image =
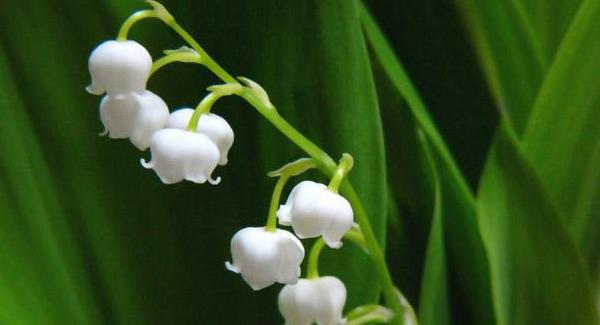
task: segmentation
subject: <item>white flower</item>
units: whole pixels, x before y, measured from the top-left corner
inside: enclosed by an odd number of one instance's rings
[[[201,115],[197,127],[197,131],[206,135],[216,144],[219,149],[221,156],[219,163],[219,165],[226,165],[228,153],[234,141],[234,134],[233,130],[226,120],[219,116],[213,113],[209,113]],[[167,127],[181,129],[186,129],[194,110],[190,108],[183,108],[175,111],[170,114]]]
[[[268,231],[263,227],[247,227],[239,231],[232,237],[231,244],[232,262],[225,263],[228,270],[241,274],[244,280],[255,290],[259,290],[271,285],[276,282],[288,284],[293,284],[297,282],[300,275],[300,266],[305,254],[302,244],[292,233],[279,229],[272,232]]]
[[[339,248],[342,244],[341,240],[344,235],[353,225],[353,213],[352,208],[348,201],[340,195],[329,190],[325,185],[310,181],[303,181],[294,187],[289,196],[285,205],[281,205],[277,212],[277,216],[281,225],[291,225],[299,238],[308,238],[322,236],[328,246],[332,248]]]
[[[344,285],[338,278],[331,276],[326,276],[313,279],[300,279],[296,285],[286,285],[279,294],[278,302],[280,311],[284,318],[286,325],[309,325],[315,322],[320,325],[334,325],[343,324],[345,321],[342,316],[343,308],[346,301],[346,297],[347,293]]]
[[[111,95],[118,95],[127,94],[135,91],[139,92],[144,90],[151,71],[152,63],[152,58],[146,49],[138,43],[130,40],[124,41],[109,40],[104,42],[94,49],[89,58],[88,66],[92,81],[90,85],[86,88],[89,93],[99,95],[105,92]]]
[[[166,103],[157,95],[149,91],[142,91],[144,92],[118,96],[106,95],[102,100],[100,106],[100,118],[105,128],[104,134],[108,134],[109,138],[129,138],[134,145],[141,150],[148,148],[152,134],[158,130],[164,128],[168,121],[169,111]]]
[[[153,168],[163,183],[170,184],[185,180],[191,181],[197,183],[204,183],[208,181],[212,184],[219,184],[220,178],[213,180],[211,174],[216,167],[219,160],[219,152],[217,147],[209,138],[202,134],[190,131],[169,128],[165,128],[158,131],[153,134],[151,140],[150,147],[152,158],[151,162],[146,162],[141,158],[142,165],[146,168]]]

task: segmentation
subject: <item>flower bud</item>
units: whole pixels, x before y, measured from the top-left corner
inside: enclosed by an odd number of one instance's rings
[[[285,320],[285,325],[306,325],[316,323],[320,325],[332,325],[343,324],[344,320],[342,315],[347,293],[344,285],[338,278],[331,276],[327,276],[314,279],[300,279],[295,285],[286,285],[281,291],[278,298],[279,309]]]
[[[240,274],[245,281],[255,290],[259,290],[269,286],[276,282],[288,284],[293,284],[297,282],[300,275],[300,266],[305,254],[302,244],[292,233],[279,229],[272,232],[267,230],[263,227],[247,227],[239,231],[232,237],[231,244],[232,262],[225,263],[227,269]]]
[[[209,137],[218,147],[221,155],[219,165],[226,165],[228,161],[228,153],[234,141],[234,134],[233,130],[225,119],[213,113],[209,113],[201,115],[197,127],[197,131]],[[167,127],[181,129],[186,129],[194,110],[190,108],[183,108],[170,113],[169,120]]]
[[[152,158],[149,163],[141,159],[141,163],[147,169],[153,168],[163,183],[168,184],[176,183],[185,179],[197,183],[204,183],[208,180],[212,184],[219,184],[220,178],[213,180],[211,174],[216,167],[219,160],[219,152],[217,147],[209,138],[202,134],[190,131],[169,128],[165,128],[154,133],[151,138],[150,147]]]
[[[150,75],[152,64],[152,58],[146,49],[138,43],[130,40],[124,41],[109,40],[104,42],[94,49],[89,58],[88,66],[92,81],[90,85],[86,88],[89,93],[99,95],[105,92],[111,95],[120,95],[143,91],[146,87],[146,83]]]
[[[353,225],[353,213],[352,208],[348,201],[340,195],[328,189],[325,185],[309,181],[303,181],[294,187],[289,196],[285,205],[281,205],[277,212],[277,216],[281,225],[291,225],[299,238],[309,238],[322,236],[327,245],[332,248],[339,248],[342,244],[341,240],[344,235]]]
[[[158,95],[146,90],[140,93],[133,93],[118,96],[106,95],[102,100],[100,106],[100,118],[105,128],[105,133],[111,138],[130,138],[130,140],[139,150],[145,150],[149,145],[152,134],[166,125],[168,120],[169,112],[167,105]]]

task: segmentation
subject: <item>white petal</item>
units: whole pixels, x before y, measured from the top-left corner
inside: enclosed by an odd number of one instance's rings
[[[342,313],[346,298],[346,289],[343,283],[337,278],[330,276],[327,276],[314,279],[300,279],[296,285],[286,285],[280,293],[278,300],[280,311],[286,320],[286,324],[310,324],[314,322],[320,325],[334,325],[343,323]]]
[[[206,135],[216,144],[220,152],[220,158],[219,165],[226,165],[228,161],[228,153],[234,142],[234,134],[233,130],[226,120],[215,114],[210,113],[201,115],[197,128],[197,131]]]
[[[291,206],[288,204],[284,204],[286,205],[281,205],[276,213],[279,223],[280,224],[286,226],[290,226],[291,224],[291,215],[290,217],[291,210]]]
[[[277,281],[280,283],[293,284],[297,282],[300,275],[300,266],[305,254],[304,249],[300,241],[291,233],[287,231],[279,229],[276,229],[276,233],[279,237],[280,244],[280,257],[281,255],[279,266],[279,277]]]
[[[183,130],[166,128],[155,132],[152,137],[150,146],[152,157],[152,167],[164,183],[169,184],[178,182],[184,179],[199,183],[205,182],[211,178],[212,171],[216,168],[219,158],[219,152],[217,147],[212,141],[202,134]]]
[[[286,285],[281,291],[278,297],[278,303],[279,309],[285,320],[285,325],[311,325],[313,317],[307,312],[304,307],[311,303],[306,298],[312,296],[312,291],[310,287],[306,285],[306,281],[311,281],[304,279],[300,279],[296,285]]]
[[[344,285],[337,277],[327,276],[326,277],[322,277],[315,280],[319,284],[315,284],[315,295],[317,298],[316,319],[318,324],[324,325],[331,324],[339,324],[343,322],[343,317],[342,315],[347,293]]]
[[[92,81],[91,85],[86,88],[90,93],[98,95],[106,92],[111,95],[127,94],[133,92],[145,90],[147,80],[150,74],[152,63],[152,58],[146,49],[138,43],[130,40],[124,41],[120,41],[110,40],[103,43],[94,49],[89,58],[88,66]]]
[[[135,96],[131,95],[123,96],[115,96],[107,95],[102,98],[100,105],[100,118],[110,138],[128,138],[131,134],[139,109],[139,105]]]
[[[148,161],[148,162],[143,158],[140,159],[140,163],[144,168],[148,169],[152,169],[153,168],[153,164],[152,161]]]
[[[226,260],[225,265],[226,269],[235,273],[240,273],[240,272],[239,268],[232,264],[231,262],[227,261]]]
[[[187,125],[188,125],[192,115],[193,115],[194,110],[190,108],[182,108],[174,111],[170,113],[167,125],[167,128],[174,128],[183,130],[187,129]]]
[[[218,185],[221,181],[221,177],[218,177],[214,179],[212,178],[208,178],[208,182],[212,185]]]
[[[329,247],[334,248],[338,248],[342,246],[341,240],[344,234],[352,227],[353,219],[353,213],[352,208],[348,201],[338,194],[331,191],[323,184],[316,183],[311,181],[305,181],[298,184],[292,191],[285,205],[281,206],[278,212],[280,223],[284,225],[291,224],[296,234],[300,238],[309,238],[322,236]]]
[[[232,238],[231,243],[232,262],[226,265],[227,268],[235,272],[239,272],[247,283],[255,290],[259,290],[268,286],[276,282],[291,283],[295,283],[298,278],[298,270],[304,256],[304,249],[297,239],[289,232],[282,230],[277,230],[273,232],[266,231],[264,227],[248,227],[237,232]]]
[[[213,113],[209,113],[201,115],[201,116],[197,126],[197,131],[205,135],[215,143],[219,149],[220,155],[219,165],[223,165],[227,164],[228,158],[227,160],[228,153],[234,142],[234,134],[233,130],[226,120],[219,116]],[[182,108],[171,113],[169,120],[168,127],[181,129],[186,130],[194,110],[190,108]]]
[[[162,99],[162,98],[150,91],[144,91],[143,93],[134,95],[138,101],[139,109],[133,128],[130,140],[139,150],[144,150],[149,147],[152,135],[157,131],[165,127],[167,123],[169,115],[169,111],[166,103]]]
[[[295,186],[290,193],[286,202],[284,205],[280,205],[280,207],[277,212],[277,216],[280,224],[286,226],[291,225],[291,217],[292,207],[295,200],[296,196],[301,189],[312,186],[312,184],[318,184],[311,181],[303,181]]]

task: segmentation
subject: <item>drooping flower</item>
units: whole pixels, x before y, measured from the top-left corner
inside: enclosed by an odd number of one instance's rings
[[[281,225],[291,225],[299,238],[309,238],[322,236],[328,246],[332,248],[339,248],[342,244],[341,240],[345,233],[352,227],[353,221],[353,213],[352,208],[348,201],[340,195],[328,189],[325,185],[310,181],[303,181],[294,187],[289,196],[285,204],[280,206],[277,212],[277,216]]]
[[[122,41],[110,40],[104,42],[94,49],[89,58],[88,66],[91,77],[91,84],[86,88],[89,93],[99,95],[106,92],[110,95],[121,95],[128,94],[132,92],[140,92],[144,90],[151,71],[152,63],[152,59],[149,53],[143,46],[136,42],[130,40]]]
[[[300,275],[300,266],[305,254],[302,244],[292,233],[279,229],[272,232],[267,230],[263,227],[248,227],[240,230],[232,237],[231,244],[232,262],[225,262],[228,270],[241,274],[242,278],[255,290],[259,290],[269,286],[276,282],[287,284],[293,284],[297,282]]]
[[[106,95],[102,100],[100,106],[100,118],[105,128],[105,133],[111,138],[130,138],[130,140],[138,149],[143,150],[148,148],[152,134],[158,130],[164,128],[168,121],[169,111],[166,103],[158,95],[146,90],[142,92],[116,96]]]
[[[219,165],[226,165],[228,161],[228,153],[234,141],[234,134],[233,130],[226,120],[217,114],[211,113],[201,115],[197,127],[197,131],[209,137],[218,147],[221,155]],[[175,111],[170,114],[167,127],[181,129],[186,129],[194,110],[190,108],[183,108]]]
[[[212,179],[212,173],[216,167],[220,157],[218,148],[209,138],[202,134],[196,132],[170,128],[165,128],[154,133],[151,138],[150,147],[152,158],[150,162],[141,159],[142,165],[146,168],[154,170],[164,184],[170,184],[186,180],[196,183],[204,183],[208,181],[212,184],[218,184],[221,178]]]
[[[331,276],[325,276],[313,279],[300,279],[297,284],[290,285],[286,285],[281,291],[278,298],[279,309],[285,320],[285,325],[308,325],[316,322],[319,325],[334,325],[343,324],[344,320],[342,315],[347,293],[345,286],[338,278]]]

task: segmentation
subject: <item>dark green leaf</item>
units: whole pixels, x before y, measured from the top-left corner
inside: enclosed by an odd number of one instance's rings
[[[416,122],[422,129],[432,147],[434,158],[439,169],[439,174],[444,202],[443,210],[448,214],[445,220],[446,247],[449,253],[448,257],[452,266],[451,273],[453,277],[450,281],[454,299],[461,302],[466,310],[457,315],[462,322],[475,322],[486,324],[493,322],[493,315],[487,262],[477,223],[474,198],[437,129],[429,116],[425,107],[412,83],[379,29],[364,6],[361,9],[361,20],[366,34],[375,55],[392,83],[407,102]]]
[[[511,1],[457,0],[457,4],[471,33],[474,45],[499,108],[504,117],[518,132],[522,132],[526,123],[530,109],[545,70],[548,64],[548,59],[543,53],[539,38],[519,0]]]

